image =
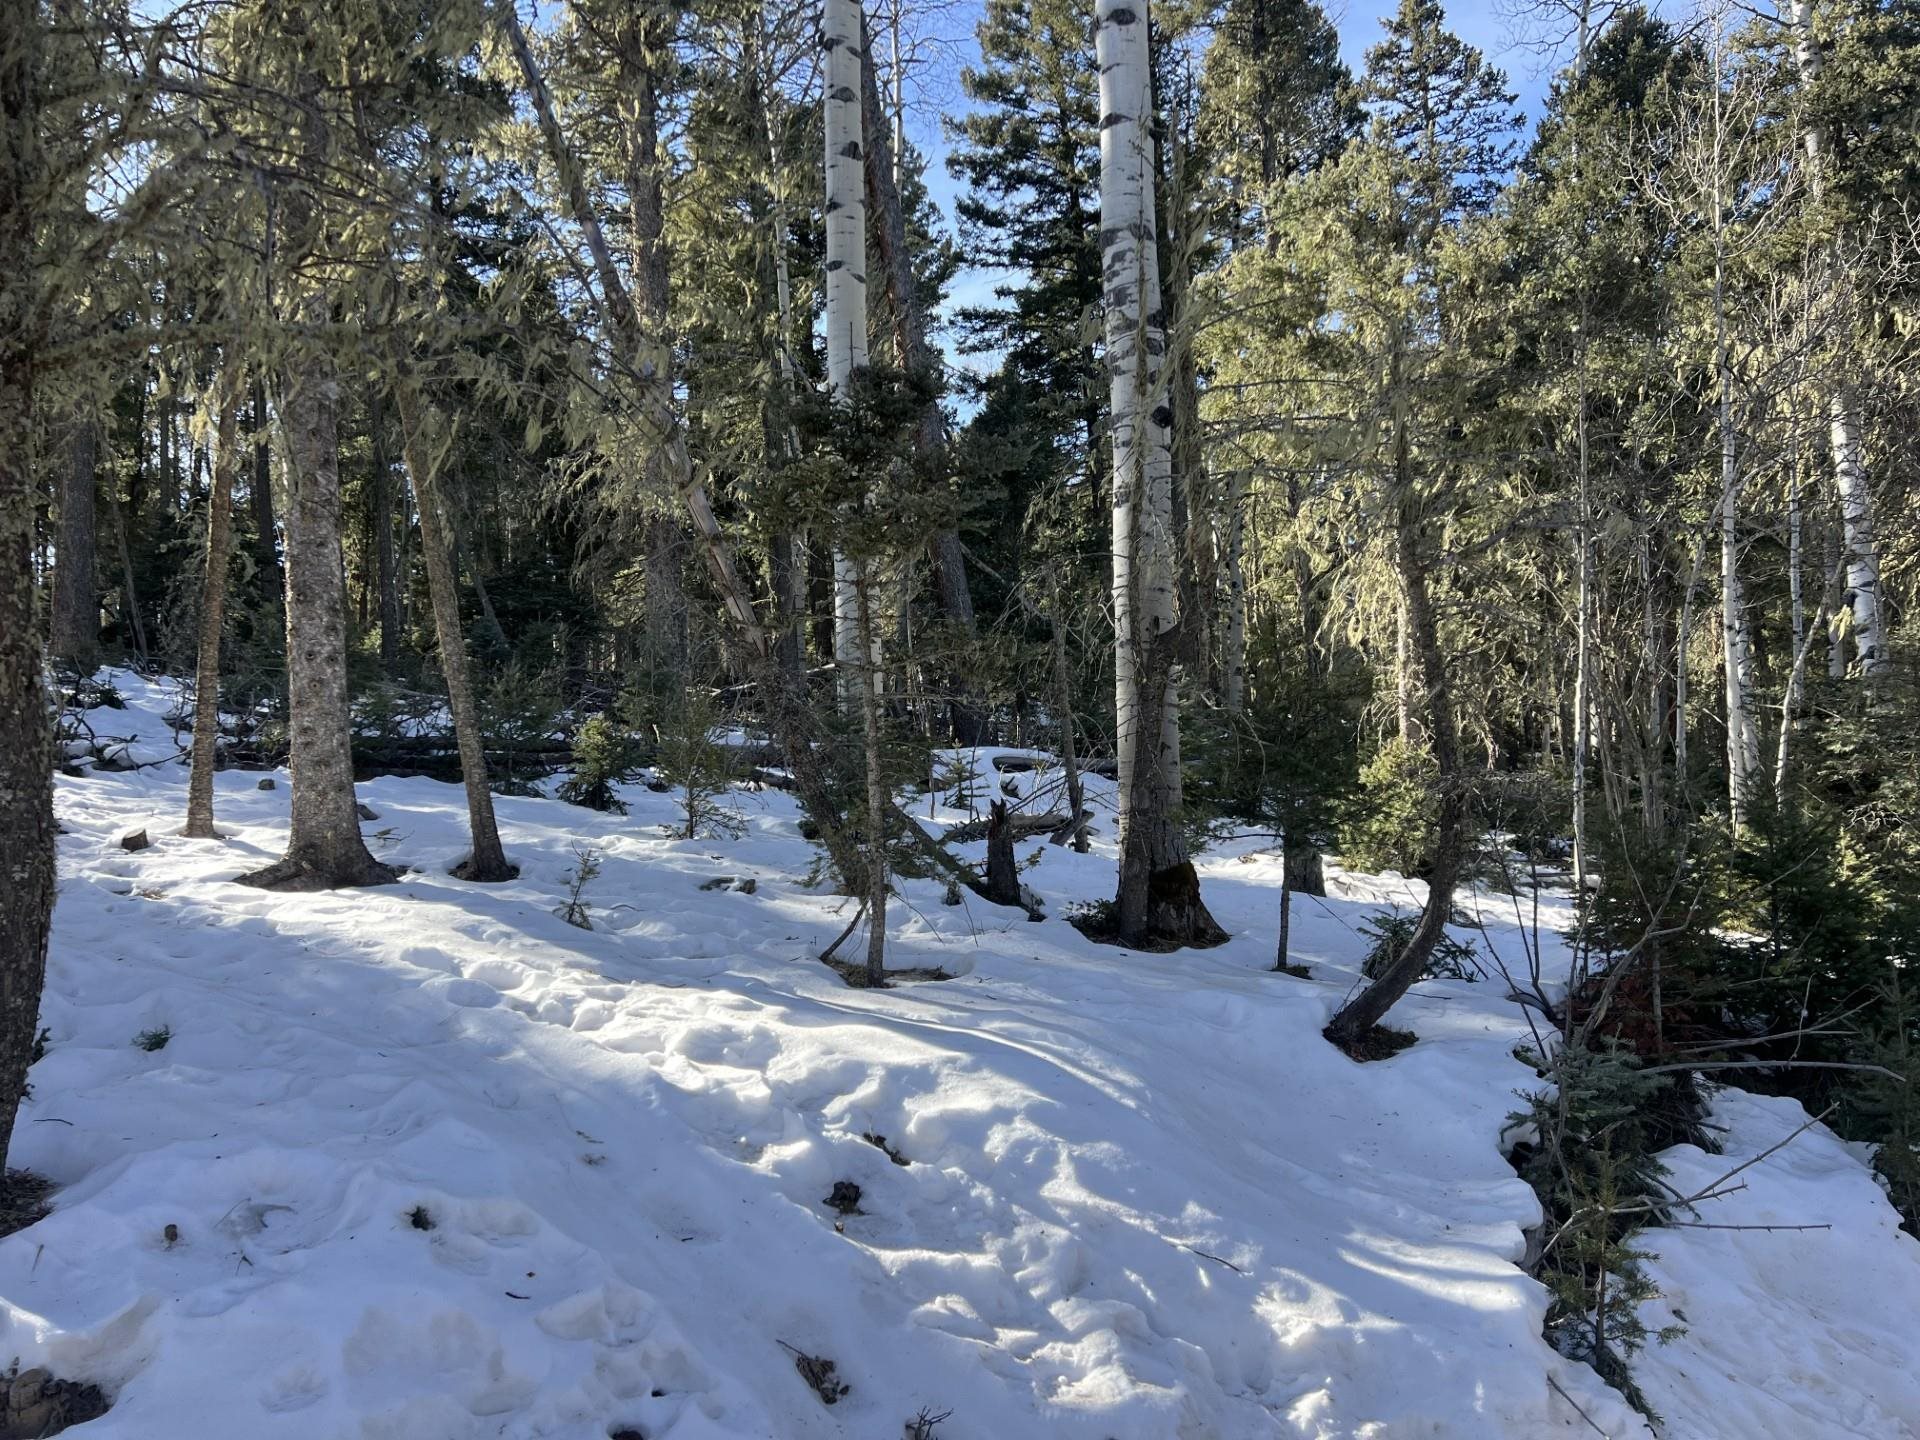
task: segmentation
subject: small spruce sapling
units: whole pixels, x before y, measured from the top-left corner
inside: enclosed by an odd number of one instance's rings
[[[679,793],[680,820],[666,829],[670,836],[690,840],[704,837],[733,839],[745,832],[745,822],[737,809],[727,802],[736,776],[731,750],[715,738],[716,713],[711,697],[690,688],[679,703],[672,707],[661,726],[657,770]]]
[[[568,888],[567,898],[555,913],[569,924],[581,929],[592,930],[588,904],[584,898],[585,889],[598,877],[601,867],[598,853],[589,847],[575,847],[576,866],[565,877]]]
[[[617,795],[615,787],[630,780],[638,769],[635,743],[616,716],[604,712],[585,721],[575,736],[573,773],[557,788],[556,795],[566,802],[607,813],[626,814],[627,806]]]
[[[1359,933],[1372,937],[1372,943],[1363,965],[1363,974],[1371,980],[1390,967],[1411,940],[1419,921],[1419,914],[1394,911],[1379,911],[1367,916],[1358,926]],[[1421,979],[1449,979],[1473,982],[1481,977],[1481,964],[1473,943],[1459,941],[1444,933],[1434,946]]]

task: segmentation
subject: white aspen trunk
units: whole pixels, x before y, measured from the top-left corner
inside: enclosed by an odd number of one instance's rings
[[[1588,844],[1587,833],[1587,769],[1591,738],[1591,691],[1594,541],[1588,441],[1588,302],[1583,285],[1578,343],[1577,486],[1577,572],[1576,667],[1574,691],[1574,729],[1571,766],[1574,896],[1581,902],[1587,893]],[[1581,19],[1582,65],[1584,70],[1585,12],[1583,7]]]
[[[1180,757],[1177,674],[1172,653],[1178,616],[1173,519],[1173,422],[1167,384],[1167,348],[1157,248],[1148,13],[1143,0],[1097,0],[1095,33],[1101,119],[1100,233],[1114,472],[1112,543],[1120,850],[1117,902],[1119,939],[1134,944],[1150,935],[1180,942],[1211,941],[1223,935],[1203,904],[1178,824]]]
[[[1641,639],[1646,678],[1646,711],[1642,729],[1644,752],[1641,801],[1643,822],[1649,834],[1658,830],[1662,816],[1659,776],[1664,720],[1663,664],[1659,652],[1659,628],[1656,610],[1651,536],[1648,525],[1642,522],[1637,539],[1637,563],[1642,592]]]
[[[837,400],[850,400],[853,376],[868,365],[867,322],[865,169],[861,99],[863,18],[859,0],[824,0],[822,44],[826,54],[824,114],[825,145],[826,327],[829,391]],[[862,654],[859,612],[860,566],[837,547],[834,556],[834,647],[839,692],[843,706],[852,709],[861,677],[872,669],[876,657]]]
[[[1829,395],[1830,451],[1841,513],[1846,587],[1843,603],[1851,612],[1853,636],[1861,674],[1871,676],[1885,669],[1888,660],[1881,612],[1880,559],[1873,531],[1869,498],[1869,477],[1863,454],[1862,427],[1857,396],[1843,380],[1836,380]],[[1789,21],[1794,34],[1795,61],[1803,84],[1812,86],[1820,76],[1825,58],[1813,29],[1811,0],[1792,0]],[[1832,162],[1832,147],[1825,126],[1811,120],[1805,128],[1804,140],[1816,195],[1825,186],[1825,170]],[[1840,283],[1841,259],[1836,246],[1828,258],[1836,293],[1846,293]]]
[[[1574,894],[1578,903],[1585,903],[1588,854],[1586,803],[1588,757],[1591,743],[1594,528],[1589,465],[1588,426],[1589,413],[1588,360],[1589,300],[1584,272],[1580,280],[1579,332],[1577,339],[1578,403],[1576,419],[1577,445],[1577,566],[1576,669],[1574,691],[1574,730],[1571,767]],[[1588,58],[1590,6],[1582,0],[1577,15],[1576,85],[1584,81]],[[1581,154],[1576,140],[1573,159],[1578,166]]]
[[[1725,215],[1722,190],[1724,122],[1721,77],[1723,39],[1716,28],[1714,56],[1714,106],[1712,210],[1714,253],[1713,297],[1722,491],[1720,508],[1721,535],[1722,643],[1727,739],[1727,772],[1730,818],[1735,831],[1743,827],[1761,768],[1759,740],[1752,713],[1753,663],[1745,613],[1744,590],[1740,575],[1737,527],[1739,496],[1738,454],[1732,415],[1733,380],[1725,302]]]
[[[1840,613],[1841,605],[1831,607],[1826,620],[1827,642],[1827,665],[1829,678],[1837,680],[1844,679],[1847,673],[1845,624]],[[1830,522],[1822,527],[1826,542],[1825,549],[1829,568],[1840,574],[1844,572],[1844,557],[1836,527]]]

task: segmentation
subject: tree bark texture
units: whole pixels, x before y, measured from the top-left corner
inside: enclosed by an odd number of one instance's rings
[[[412,480],[421,529],[421,553],[426,566],[442,674],[447,683],[451,713],[469,812],[471,852],[454,872],[460,878],[487,884],[512,879],[519,872],[505,857],[495,817],[481,721],[459,609],[457,584],[449,533],[441,503],[437,455],[425,430],[424,402],[415,393],[403,369],[395,386],[401,425],[403,461]],[[396,370],[403,363],[396,354]]]
[[[1116,912],[1120,943],[1210,943],[1224,936],[1205,907],[1180,829],[1180,737],[1178,715],[1176,553],[1173,510],[1172,414],[1168,393],[1167,346],[1157,251],[1148,14],[1140,0],[1098,0],[1095,31],[1101,114],[1100,236],[1113,456],[1112,546],[1120,851]]]
[[[96,482],[99,435],[97,422],[89,410],[76,421],[71,441],[69,464],[63,469],[60,490],[60,509],[51,616],[51,648],[53,656],[80,674],[90,674],[97,663],[100,609],[96,578]]]
[[[1881,602],[1881,563],[1871,515],[1869,477],[1864,457],[1860,406],[1857,392],[1842,379],[1834,381],[1828,398],[1830,455],[1840,506],[1845,557],[1845,606],[1850,610],[1855,650],[1861,672],[1869,677],[1885,669],[1888,662]],[[1794,36],[1796,62],[1803,84],[1812,88],[1820,78],[1825,58],[1813,29],[1811,0],[1792,0],[1789,20]],[[1824,124],[1812,118],[1802,132],[1816,191],[1826,183],[1828,168],[1834,163],[1832,143]],[[1840,274],[1842,262],[1836,246],[1829,259],[1838,294],[1847,293]]]
[[[53,729],[43,682],[32,557],[39,496],[29,457],[38,318],[33,287],[36,219],[32,203],[41,182],[37,112],[42,23],[35,0],[0,0],[0,138],[0,883],[6,898],[0,905],[0,1172],[1,1177],[37,1034],[55,884],[52,790]]]
[[[853,377],[868,366],[865,173],[861,99],[864,27],[860,0],[824,0],[821,43],[826,54],[825,132],[826,338],[829,391],[836,399],[850,401]],[[833,558],[834,651],[842,704],[851,710],[855,697],[853,687],[871,668],[871,657],[859,653],[860,564],[837,546]]]
[[[208,497],[207,533],[196,662],[193,736],[185,835],[195,838],[215,838],[213,776],[218,762],[220,655],[232,538],[232,490],[236,458],[237,406],[236,392],[223,382],[216,391],[217,418],[211,485]]]
[[[337,424],[340,388],[334,358],[316,346],[291,355],[283,368],[278,408],[287,462],[286,648],[289,691],[290,832],[286,856],[274,865],[241,877],[243,882],[266,887],[325,888],[391,881],[394,873],[371,857],[359,830],[350,746],[351,714],[346,665],[346,607]],[[326,219],[309,191],[326,172],[331,144],[318,74],[302,76],[302,175],[282,203],[289,236],[312,246]],[[305,301],[309,321],[321,329],[328,319],[329,301],[317,292]]]
[[[1469,813],[1460,760],[1457,726],[1423,550],[1407,425],[1403,419],[1396,427],[1394,552],[1409,645],[1422,688],[1425,727],[1436,770],[1439,804],[1426,901],[1409,942],[1397,958],[1335,1015],[1325,1032],[1329,1040],[1351,1052],[1421,977],[1451,915],[1454,887],[1467,858]]]

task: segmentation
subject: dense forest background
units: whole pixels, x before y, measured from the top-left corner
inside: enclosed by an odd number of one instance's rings
[[[566,770],[561,797],[599,807],[646,760],[697,800],[747,773],[800,794],[832,878],[867,901],[866,983],[884,983],[888,875],[933,870],[1019,904],[1013,834],[1083,845],[1082,770],[1119,776],[1116,898],[1077,923],[1128,948],[1205,945],[1220,935],[1190,860],[1221,822],[1271,828],[1295,890],[1316,888],[1321,854],[1428,880],[1431,892],[1327,1030],[1351,1054],[1389,1053],[1393,1003],[1445,958],[1455,885],[1568,885],[1580,900],[1573,975],[1508,975],[1542,1020],[1534,1183],[1568,1225],[1565,1311],[1596,1364],[1641,1339],[1602,1276],[1632,1272],[1626,1220],[1656,1208],[1643,1158],[1697,1121],[1696,1078],[1736,1070],[1865,1140],[1910,1224],[1920,1219],[1914,942],[1920,930],[1920,485],[1920,10],[1909,0],[1794,0],[1776,13],[1543,0],[1523,20],[1561,65],[1532,130],[1518,126],[1506,78],[1452,32],[1436,0],[1404,0],[1356,70],[1312,0],[988,0],[943,161],[960,196],[949,228],[903,119],[916,83],[911,10],[712,3],[196,3],[0,0],[0,682],[0,866],[11,880],[0,940],[0,1134],[9,1126],[31,1059],[52,883],[48,695],[94,705],[103,661],[196,677],[194,824],[211,834],[214,763],[294,765],[290,850],[254,884],[353,885],[389,878],[360,841],[353,776],[407,770],[467,782],[476,883],[510,875],[488,798]],[[977,875],[922,832],[895,796],[941,783],[935,750],[989,741],[1048,751],[1065,775],[1046,824],[995,812],[1000,861]],[[983,304],[947,301],[963,264],[1004,276]]]

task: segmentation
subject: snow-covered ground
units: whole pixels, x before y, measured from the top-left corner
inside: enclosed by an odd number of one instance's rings
[[[890,964],[943,967],[958,980],[851,991],[812,957],[848,920],[848,902],[803,884],[813,858],[784,794],[740,794],[746,836],[721,842],[665,839],[674,797],[633,788],[626,818],[529,798],[496,801],[519,881],[491,888],[451,880],[465,825],[458,786],[387,778],[361,786],[375,853],[409,871],[390,888],[314,895],[261,894],[230,881],[281,851],[289,792],[237,771],[217,777],[218,842],[183,840],[183,768],[59,778],[61,884],[44,1017],[50,1033],[13,1156],[61,1185],[51,1217],[0,1243],[1,1356],[103,1384],[115,1408],[81,1433],[132,1440],[479,1440],[483,1437],[893,1440],[922,1412],[943,1440],[1249,1440],[1255,1437],[1499,1440],[1648,1432],[1616,1395],[1540,1340],[1545,1293],[1514,1266],[1539,1209],[1496,1147],[1529,1073],[1510,1053],[1525,1021],[1496,984],[1429,983],[1395,1013],[1421,1043],[1384,1063],[1355,1065],[1319,1037],[1366,947],[1356,926],[1404,883],[1332,873],[1333,898],[1300,901],[1292,934],[1308,981],[1269,972],[1279,861],[1252,840],[1221,846],[1201,864],[1207,900],[1234,940],[1205,954],[1141,955],[1091,945],[1060,918],[1068,904],[1110,894],[1113,856],[1049,848],[1025,878],[1048,904],[1042,923],[911,881],[893,912]],[[1857,1156],[1818,1128],[1739,1176],[1746,1187],[1701,1216],[1731,1224],[1831,1224],[1831,1230],[1668,1230],[1648,1239],[1666,1295],[1649,1322],[1684,1314],[1687,1336],[1641,1355],[1637,1373],[1675,1440],[1891,1440],[1920,1433],[1920,1258]],[[1728,1155],[1673,1154],[1680,1183],[1704,1181],[1803,1123],[1797,1106],[1727,1091],[1717,1102]],[[142,756],[172,753],[161,690],[121,674],[132,708],[97,718]],[[598,853],[590,932],[558,918],[579,846]],[[848,1392],[829,1408],[798,1373],[794,1351],[831,1359]],[[1495,904],[1488,934],[1517,967],[1521,934]],[[823,1202],[840,1180],[860,1186],[859,1212],[841,1217]],[[144,826],[153,848],[125,853],[119,836]]]

